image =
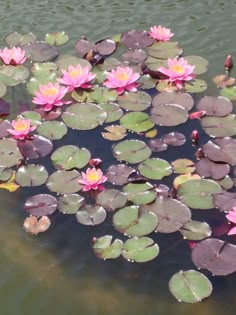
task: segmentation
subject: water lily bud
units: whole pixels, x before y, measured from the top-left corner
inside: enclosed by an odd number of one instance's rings
[[[197,159],[201,159],[205,156],[203,151],[202,148],[197,148],[199,149],[195,152],[195,156]]]
[[[199,119],[204,116],[205,116],[206,112],[207,111],[198,111],[196,112],[190,113],[189,116],[190,119]]]
[[[95,237],[93,237],[91,242],[92,242],[93,245],[97,240],[97,238]]]
[[[102,162],[102,160],[98,158],[94,158],[96,159],[90,159],[89,164],[91,166],[95,166],[93,167],[99,166]]]
[[[232,69],[233,67],[233,62],[232,55],[228,55],[225,60],[224,65],[225,69],[228,70]]]
[[[199,139],[199,134],[197,130],[194,130],[191,135],[192,140],[196,145],[198,143]]]

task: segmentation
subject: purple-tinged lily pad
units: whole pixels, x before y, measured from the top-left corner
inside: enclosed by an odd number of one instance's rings
[[[222,74],[220,75],[215,75],[217,76],[213,77],[213,81],[217,86],[218,87],[222,89],[226,87],[229,87],[235,84],[235,80],[236,81],[234,77],[229,77],[228,75]]]
[[[82,185],[79,184],[78,179],[82,179],[79,172],[75,170],[69,171],[63,170],[59,170],[50,175],[46,184],[49,190],[53,192],[55,192],[59,194],[72,194],[77,192],[81,190],[82,186]]]
[[[213,141],[209,141],[204,145],[203,146],[203,151],[206,156],[211,160],[215,162],[223,162],[228,163],[233,166],[236,165],[236,140],[226,137],[228,138],[219,139],[215,141],[216,143],[211,142]]]
[[[115,229],[126,235],[131,236],[136,236],[138,237],[150,234],[152,232],[156,229],[158,222],[158,220],[155,214],[151,212],[147,212],[141,211],[139,207],[137,206],[128,206],[130,207],[125,207],[117,211],[113,216],[113,225]]]
[[[56,46],[62,45],[68,42],[69,38],[69,36],[63,31],[61,32],[57,32],[47,33],[45,36],[45,42],[51,45],[58,45]]]
[[[11,123],[7,120],[0,120],[0,139],[4,138],[8,136],[9,136],[9,131],[8,133],[7,129],[12,129],[12,127]]]
[[[152,46],[147,49],[147,52],[149,56],[160,59],[164,59],[173,58],[178,56],[182,54],[183,50],[180,46],[178,42],[155,42]]]
[[[217,180],[224,178],[230,171],[230,167],[228,164],[222,163],[216,163],[212,161],[211,161],[207,158],[203,158],[198,161],[196,165],[196,171],[200,176],[205,177],[210,177]]]
[[[122,256],[128,261],[139,263],[142,263],[150,261],[154,259],[158,256],[159,252],[159,247],[151,238],[145,237],[135,237],[127,240],[124,244],[122,252]]]
[[[147,182],[145,183],[130,183],[124,186],[123,188],[123,192],[125,192],[127,194],[128,200],[132,202],[136,205],[139,205],[148,204],[155,200],[157,194],[153,187],[154,186]]]
[[[83,197],[78,194],[68,194],[66,195],[60,196],[58,200],[58,210],[64,214],[76,214],[79,209],[84,203],[84,197]]]
[[[124,32],[121,36],[121,43],[127,47],[133,49],[138,49],[147,47],[152,45],[154,41],[154,39],[149,36],[147,31],[146,31],[130,30],[132,31]]]
[[[52,151],[53,147],[52,143],[50,140],[39,135],[34,135],[32,139],[28,140],[20,141],[17,142],[18,147],[22,155],[26,158],[31,159],[35,159],[41,157],[47,156]]]
[[[204,130],[208,135],[216,137],[228,137],[235,136],[236,134],[236,118],[235,114],[230,114],[224,117],[213,117],[211,116],[207,117],[203,117],[201,120],[202,126]]]
[[[142,49],[133,49],[135,50],[128,49],[130,50],[126,50],[122,55],[123,60],[133,63],[143,63],[147,57],[147,56],[146,52]]]
[[[195,246],[192,251],[192,260],[196,267],[202,269],[206,269],[212,272],[213,275],[227,275],[232,273],[236,271],[236,246],[215,238],[211,238],[202,241]]]
[[[114,259],[118,258],[121,254],[122,249],[123,247],[123,243],[121,240],[117,239],[116,238],[112,244],[112,237],[111,235],[107,235],[99,238],[95,238],[95,241],[93,245],[93,250],[95,254],[98,258],[106,260],[107,259]]]
[[[172,233],[179,230],[185,223],[191,220],[191,212],[189,208],[184,204],[177,200],[169,198],[165,198],[161,196],[156,199],[155,202],[148,205],[144,205],[140,207],[142,211],[154,213],[158,219],[158,224],[155,230],[156,232],[167,233]]]
[[[103,207],[91,204],[88,204],[81,207],[80,208],[76,214],[76,218],[78,222],[84,225],[92,225],[92,226],[100,224],[105,221],[107,214],[104,208]]]
[[[219,208],[220,211],[227,212],[231,210],[235,207],[236,207],[236,194],[235,192],[231,192],[223,191],[223,192],[214,196],[214,203],[215,207]]]
[[[145,160],[150,157],[151,153],[152,153],[148,146],[147,146],[145,142],[137,140],[125,140],[113,146],[113,153],[116,159],[120,161],[125,161],[131,164],[133,164],[141,162]]]
[[[152,104],[155,108],[155,106],[164,105],[178,105],[184,108],[188,111],[191,110],[194,104],[194,101],[191,95],[187,93],[172,91],[167,91],[169,92],[164,92],[156,94],[153,98],[152,100]]]
[[[0,167],[6,167],[8,168],[17,165],[18,163],[23,157],[17,145],[17,143],[15,140],[11,139],[1,139],[0,142]]]
[[[212,231],[209,225],[205,222],[196,221],[192,220],[194,221],[190,221],[184,224],[180,230],[180,232],[182,235],[184,239],[196,241],[202,240],[211,236],[212,235]]]
[[[23,35],[17,32],[12,32],[5,36],[4,40],[7,44],[8,45],[12,47],[15,46],[23,46],[29,43],[31,43],[35,42],[37,38],[35,34],[31,33],[30,33]]]
[[[162,140],[164,139],[159,139],[155,138],[157,139],[153,139],[148,142],[148,145],[150,149],[154,152],[160,152],[164,151],[168,149],[168,145]]]
[[[27,187],[40,186],[44,184],[47,181],[48,177],[48,173],[44,166],[42,165],[38,165],[30,164],[28,165],[24,165],[19,168],[16,173],[16,183],[23,187]]]
[[[121,125],[129,130],[133,131],[137,133],[144,132],[151,129],[154,125],[154,124],[150,119],[149,115],[145,113],[136,111],[137,112],[131,112],[126,114],[120,119],[120,123]]]
[[[117,165],[111,165],[107,170],[106,174],[105,174],[108,179],[108,181],[112,183],[114,185],[123,185],[129,182],[128,181],[129,176],[135,172],[135,169],[125,164],[119,164]]]
[[[115,52],[115,51],[117,47],[116,42],[112,39],[108,38],[106,39],[101,40],[97,42],[96,41],[95,47],[96,51],[102,56],[108,56]]]
[[[26,199],[24,207],[27,212],[32,215],[37,216],[42,216],[49,215],[55,212],[57,208],[57,199],[51,195],[47,194],[37,194],[39,195],[32,196]]]
[[[180,272],[174,274],[171,278],[169,282],[169,287],[170,291],[175,298],[180,302],[191,303],[197,303],[210,296],[212,292],[213,288],[211,283],[209,279],[203,274],[199,272],[194,270],[190,270],[184,271],[181,270]]]
[[[163,104],[153,107],[151,111],[151,120],[158,125],[162,126],[166,126],[170,127],[179,125],[185,123],[188,119],[188,113],[186,109],[181,106],[177,105],[170,104],[168,105]]]
[[[99,193],[96,198],[96,203],[104,208],[109,211],[113,211],[117,209],[121,208],[126,204],[127,200],[127,194],[124,193],[114,189],[108,189],[104,191]]]
[[[226,98],[221,96],[215,97],[210,96],[206,96],[202,98],[197,105],[197,110],[201,111],[205,111],[207,113],[204,115],[212,116],[216,116],[220,117],[221,116],[225,116],[231,113],[233,109],[233,105],[231,101]]]
[[[117,101],[121,108],[131,111],[143,111],[150,107],[151,103],[151,96],[148,94],[147,93],[138,91],[139,92],[133,93],[124,93],[123,95],[119,96]]]
[[[2,99],[0,99],[0,118],[8,116],[10,113],[10,104],[6,101]]]
[[[198,75],[203,74],[208,71],[208,67],[209,61],[204,58],[199,56],[195,56],[194,55],[190,56],[185,56],[184,58],[190,65],[194,65],[195,67],[193,73],[193,74]]]
[[[57,51],[56,47],[52,46],[45,42],[37,42],[31,43],[24,46],[23,47],[24,51],[25,50],[27,57],[31,60],[35,62],[45,62],[53,60],[58,56],[58,49]]]
[[[162,139],[167,145],[174,146],[181,146],[186,142],[186,138],[185,138],[184,134],[176,132],[171,132],[171,133],[163,135],[162,138]]]
[[[85,55],[92,50],[95,50],[95,44],[91,42],[90,42],[85,38],[82,37],[78,42],[77,40],[75,47],[78,52],[83,56]]]
[[[141,175],[142,175],[149,179],[157,180],[161,180],[163,177],[168,176],[172,173],[172,168],[170,164],[166,161],[162,159],[156,158],[149,158],[151,159],[146,159],[143,163],[138,166],[138,169]]]

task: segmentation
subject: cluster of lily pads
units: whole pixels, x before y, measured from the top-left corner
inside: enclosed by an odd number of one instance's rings
[[[206,91],[207,83],[198,77],[207,71],[208,61],[200,56],[183,56],[183,48],[175,41],[170,30],[160,26],[154,26],[148,31],[133,30],[93,43],[83,37],[76,42],[74,51],[67,55],[60,53],[60,45],[64,45],[70,38],[63,32],[46,34],[44,41],[38,41],[35,34],[10,33],[4,38],[8,47],[0,50],[0,97],[4,98],[5,93],[19,84],[34,104],[32,110],[23,111],[11,122],[7,118],[11,111],[11,105],[4,99],[0,99],[0,187],[13,191],[20,187],[34,187],[46,185],[48,192],[31,196],[25,202],[24,207],[28,216],[23,226],[26,231],[33,234],[44,232],[51,226],[50,216],[57,210],[64,214],[75,215],[78,222],[85,225],[98,225],[105,221],[108,213],[112,213],[113,228],[121,233],[121,239],[115,239],[110,235],[92,239],[92,244],[96,256],[104,260],[122,257],[128,261],[142,263],[155,259],[159,255],[158,233],[179,233],[188,244],[191,258],[197,269],[206,269],[215,275],[223,276],[236,272],[236,246],[225,240],[226,235],[235,234],[236,212],[235,174],[236,158],[236,121],[232,100],[236,100],[235,80],[229,74],[232,64],[232,58],[227,61],[227,74],[215,76],[214,81],[220,89],[221,96],[205,96],[196,102],[194,94]],[[180,301],[195,303],[207,297],[212,293],[211,281],[202,273],[195,270],[182,270],[172,276],[169,282],[170,292]],[[85,131],[89,131],[92,138],[100,135],[111,144],[111,149],[114,159],[106,170],[102,165],[103,156],[92,156],[89,149],[70,144],[65,145],[68,130],[76,137],[83,137]],[[193,220],[191,214],[217,210],[222,221],[216,226],[211,226],[210,222]],[[193,153],[193,160],[181,156],[189,149]],[[164,160],[162,152],[169,150],[171,154]],[[171,158],[173,153],[180,156],[176,159]]]

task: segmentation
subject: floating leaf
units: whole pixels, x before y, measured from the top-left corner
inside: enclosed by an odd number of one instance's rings
[[[130,30],[132,31],[124,32],[121,36],[121,43],[127,47],[133,49],[138,49],[146,47],[152,45],[154,41],[154,39],[149,36],[147,31],[146,31]]]
[[[204,130],[208,135],[216,137],[226,137],[235,136],[236,134],[236,117],[234,114],[230,114],[224,117],[203,117],[201,120],[202,126]]]
[[[113,211],[119,208],[121,208],[126,204],[127,200],[127,194],[126,194],[114,189],[108,189],[104,191],[99,193],[96,198],[96,203],[101,206],[105,208],[106,210],[110,210]]]
[[[172,173],[172,168],[170,164],[166,161],[162,159],[156,158],[151,158],[153,159],[149,159],[145,160],[142,164],[140,164],[138,168],[141,175],[145,176],[147,178],[157,180],[161,180],[163,177],[168,176]]]
[[[184,135],[180,133],[176,132],[171,132],[171,133],[163,135],[162,138],[162,139],[167,145],[176,146],[182,146],[186,141],[186,139]]]
[[[196,267],[200,269],[206,269],[210,271],[215,275],[227,275],[232,273],[236,271],[236,246],[215,238],[211,238],[202,241],[197,244],[192,251],[192,260]]]
[[[35,135],[34,134],[33,139],[22,141],[18,141],[18,146],[20,150],[20,151],[25,158],[34,159],[41,157],[47,156],[52,150],[53,146],[51,141],[50,140],[39,135]]]
[[[20,186],[15,182],[15,173],[13,173],[9,179],[8,181],[1,183],[0,184],[0,189],[5,189],[9,191],[9,192],[13,192],[17,190]]]
[[[105,174],[109,182],[110,182],[114,185],[122,185],[128,183],[128,178],[131,174],[135,172],[135,169],[125,164],[119,164],[117,165],[111,165],[107,170],[106,174]]]
[[[151,151],[144,142],[137,140],[125,140],[113,146],[113,153],[115,157],[116,158],[121,161],[125,161],[132,164],[138,163],[143,161],[150,157],[151,153]]]
[[[98,105],[106,112],[107,116],[106,120],[105,121],[106,123],[110,123],[118,120],[123,116],[123,112],[119,105],[114,103],[103,103]]]
[[[168,67],[167,60],[165,59],[153,58],[155,57],[148,56],[146,60],[145,59],[145,64],[149,70],[147,70],[148,74],[151,70],[151,73],[149,74],[153,75],[153,73],[155,74],[154,77],[156,77],[160,74],[157,69],[161,68],[159,67],[163,67],[167,68]],[[152,87],[155,87],[157,80],[155,80],[155,85]]]
[[[126,61],[133,63],[140,63],[144,62],[144,61],[147,57],[147,56],[146,52],[142,49],[133,49],[135,50],[128,49],[130,50],[126,50],[122,55],[122,58]]]
[[[76,214],[76,217],[78,222],[84,225],[97,225],[102,223],[106,218],[106,212],[104,208],[100,206],[88,204],[80,208],[79,210]]]
[[[185,223],[180,230],[180,232],[183,236],[184,239],[198,241],[206,238],[211,236],[212,232],[211,228],[210,227],[206,222],[195,221],[192,221]]]
[[[194,174],[189,173],[181,175],[180,175],[175,178],[173,182],[174,188],[177,189],[178,189],[180,185],[190,180],[198,179],[202,179],[201,178],[198,174]]]
[[[124,94],[119,96],[117,101],[121,108],[123,108],[130,111],[143,111],[147,109],[151,104],[151,97],[147,93],[138,91],[139,92],[133,93],[124,93]]]
[[[61,32],[57,32],[47,33],[45,37],[45,42],[51,45],[57,45],[57,46],[65,44],[69,40],[69,36],[63,31]]]
[[[146,132],[145,133],[145,137],[148,138],[153,138],[157,136],[158,132],[159,131],[155,128],[150,130]]]
[[[147,52],[149,56],[156,58],[164,59],[173,58],[178,56],[182,54],[183,50],[180,46],[178,42],[155,42],[152,46],[147,49]]]
[[[127,131],[125,127],[124,126],[116,125],[112,125],[107,127],[104,129],[108,132],[102,132],[103,139],[104,138],[108,140],[115,141],[116,141],[120,140],[127,136]]]
[[[62,118],[66,125],[71,128],[79,130],[90,130],[95,128],[99,125],[100,125],[106,120],[106,116],[107,116],[105,112],[102,108],[97,105],[90,103],[77,103],[67,107],[67,108],[65,112],[63,113]]]
[[[213,290],[212,285],[208,278],[198,271],[192,270],[182,271],[182,270],[172,276],[169,282],[169,287],[170,291],[177,300],[181,302],[190,303],[194,303],[199,302],[206,298],[210,296]]]
[[[216,116],[220,117],[221,116],[225,116],[231,113],[233,109],[233,103],[226,98],[221,96],[218,97],[206,96],[202,98],[197,105],[197,109],[200,111],[205,111],[207,116]]]
[[[217,86],[218,87],[222,89],[223,88],[231,86],[235,84],[235,78],[227,76],[228,75],[223,74],[222,75],[218,75],[213,78],[213,81]]]
[[[17,170],[16,175],[16,181],[20,186],[25,187],[39,186],[44,184],[47,180],[48,176],[48,172],[47,171],[43,165],[38,165],[31,164],[22,166]]]
[[[55,212],[57,208],[57,199],[54,197],[50,195],[46,194],[37,194],[39,195],[32,196],[26,199],[24,207],[26,211],[30,214],[34,216],[40,216],[49,215]]]
[[[91,69],[91,65],[87,60],[79,58],[75,56],[67,55],[61,55],[56,61],[55,63],[57,66],[59,70],[58,69],[58,74],[62,74],[61,70],[63,69],[67,70],[70,65],[74,66],[75,67],[79,64],[82,66],[80,67],[84,67],[88,66],[90,70]]]
[[[184,89],[189,93],[199,93],[204,92],[207,88],[207,84],[204,80],[200,79],[193,79],[192,81],[188,82],[187,81],[184,85]]]
[[[209,64],[208,60],[199,56],[185,56],[184,58],[190,65],[194,65],[195,67],[193,73],[193,74],[198,75],[202,74],[206,72],[207,72],[208,68],[208,64]]]
[[[58,69],[58,65],[52,62],[47,62],[43,63],[34,63],[31,69],[31,73],[32,72],[34,76],[41,76],[46,74],[47,72],[48,74],[55,73]]]
[[[203,177],[211,177],[212,179],[216,179],[216,180],[224,178],[230,171],[230,167],[228,164],[220,163],[216,163],[211,161],[207,158],[203,158],[198,161],[196,165],[196,170],[199,175]]]
[[[128,198],[128,200],[132,201],[135,205],[139,205],[146,204],[150,203],[155,200],[157,194],[153,187],[150,183],[131,183],[129,184],[124,186],[123,188],[123,192],[124,192],[127,194]]]
[[[151,111],[151,120],[155,123],[162,126],[166,126],[170,127],[179,125],[187,121],[188,117],[188,113],[184,107],[177,105],[165,105],[164,104],[153,107]]]
[[[23,35],[17,32],[11,32],[13,33],[9,33],[4,39],[7,44],[8,45],[12,47],[15,46],[15,47],[19,46],[23,46],[29,43],[32,43],[36,41],[36,35],[32,33],[30,33]]]
[[[9,65],[1,65],[0,68],[0,80],[4,85],[9,86],[15,86],[23,82],[29,77],[30,73],[27,68],[22,65],[13,66]]]
[[[117,90],[113,90],[103,87],[98,87],[96,88],[92,91],[90,96],[92,100],[98,103],[114,102],[117,99],[118,95],[116,91]]]
[[[221,187],[227,190],[231,189],[234,185],[234,183],[232,179],[231,179],[228,175],[223,178],[224,179],[219,180],[215,180]]]
[[[42,233],[48,230],[51,224],[51,223],[50,219],[46,216],[42,216],[38,221],[38,218],[34,216],[30,216],[25,219],[23,226],[23,229],[27,232],[36,235],[39,233]]]
[[[236,165],[236,140],[229,138],[222,138],[224,139],[219,139],[215,141],[216,143],[211,142],[213,141],[209,141],[204,145],[203,146],[203,151],[206,156],[211,160],[215,162],[223,162],[228,163],[231,165]]]
[[[13,171],[9,168],[4,167],[0,167],[0,182],[6,182],[11,178]]]
[[[155,244],[153,240],[147,237],[133,237],[135,238],[128,239],[124,244],[122,252],[122,255],[126,260],[139,263],[143,263],[152,260],[158,256],[159,252],[159,245]]]
[[[137,132],[137,133],[146,131],[150,129],[154,126],[154,124],[150,119],[148,114],[140,112],[132,112],[124,115],[120,120],[120,124],[124,127],[130,130]]]
[[[178,105],[184,108],[188,111],[191,110],[194,104],[194,101],[191,95],[187,93],[172,91],[167,91],[169,92],[164,92],[156,94],[153,98],[152,100],[152,104],[155,108],[156,105],[157,107],[160,105]]]
[[[11,123],[7,120],[0,120],[0,139],[4,138],[8,136],[9,136],[9,131],[8,133],[7,129],[12,129],[12,127]]]
[[[0,142],[0,167],[11,167],[17,164],[23,157],[20,152],[18,148],[17,143],[15,140],[11,139],[1,139]]]
[[[31,60],[35,62],[45,62],[50,61],[54,59],[58,56],[58,51],[55,47],[48,44],[44,42],[33,42],[35,43],[30,43],[22,47],[25,50],[27,57]]]
[[[49,190],[60,194],[70,194],[75,193],[81,190],[82,187],[77,180],[81,178],[80,173],[75,170],[69,171],[64,170],[60,170],[60,171],[55,172],[49,176],[48,180],[46,184]]]
[[[225,191],[221,193],[214,196],[214,203],[215,207],[219,208],[219,210],[226,212],[228,212],[234,208],[235,206],[236,208],[236,193],[232,192],[229,192]]]
[[[162,140],[164,139],[159,139],[155,138],[157,139],[153,139],[148,142],[148,145],[153,152],[160,152],[164,151],[168,149],[168,145]]]
[[[93,249],[94,251],[96,256],[101,259],[113,259],[118,258],[121,254],[123,243],[121,240],[117,239],[116,238],[112,244],[112,236],[108,235],[98,238],[96,238],[96,240],[93,245]]]
[[[30,120],[30,124],[33,126],[39,126],[41,123],[41,118],[40,114],[34,111],[25,111],[20,114],[21,119],[22,118],[28,119]]]
[[[0,118],[3,117],[8,116],[10,113],[10,104],[6,101],[2,99],[0,99]]]
[[[64,137],[67,133],[67,128],[63,122],[55,121],[45,121],[47,122],[43,122],[37,129],[37,132],[41,135],[51,140],[58,140]]]
[[[58,200],[58,210],[64,214],[76,214],[79,209],[83,204],[84,202],[84,198],[78,194],[68,194],[66,195],[60,196]]]
[[[232,101],[236,100],[236,86],[231,86],[233,87],[226,87],[220,90],[220,94],[224,97],[225,97],[230,100]]]
[[[3,97],[7,92],[7,88],[5,84],[0,81],[0,97]]]
[[[130,236],[142,236],[147,235],[154,231],[158,223],[158,220],[155,214],[150,212],[141,212],[138,206],[128,206],[130,207],[125,207],[119,210],[114,214],[113,219],[113,224],[116,229],[122,233],[127,235]]]
[[[58,169],[70,170],[71,169],[76,168],[80,169],[87,165],[91,157],[90,153],[87,149],[83,148],[79,148],[75,146],[71,145],[67,145],[59,148],[55,150],[51,157],[54,166]]]
[[[188,159],[178,159],[173,162],[172,161],[172,166],[174,170],[174,172],[180,174],[192,173],[196,170],[194,162]]]

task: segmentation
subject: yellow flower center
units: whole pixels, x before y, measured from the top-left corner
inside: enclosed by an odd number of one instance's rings
[[[91,170],[87,175],[88,182],[89,181],[97,181],[101,178],[100,177],[96,170]]]
[[[72,78],[74,78],[78,76],[82,75],[83,72],[82,69],[77,70],[79,69],[75,69],[69,72],[69,76]]]
[[[45,96],[50,96],[48,97],[56,95],[58,91],[56,88],[53,87],[45,89],[43,93]]]
[[[118,73],[117,75],[116,73],[116,77],[119,81],[120,80],[124,81],[129,79],[129,75],[126,73]]]
[[[180,74],[184,72],[184,70],[185,70],[183,66],[178,64],[176,64],[172,66],[171,69],[173,71]]]
[[[17,131],[23,131],[29,126],[25,123],[27,122],[21,121],[17,121],[15,124],[14,130],[15,129]]]

